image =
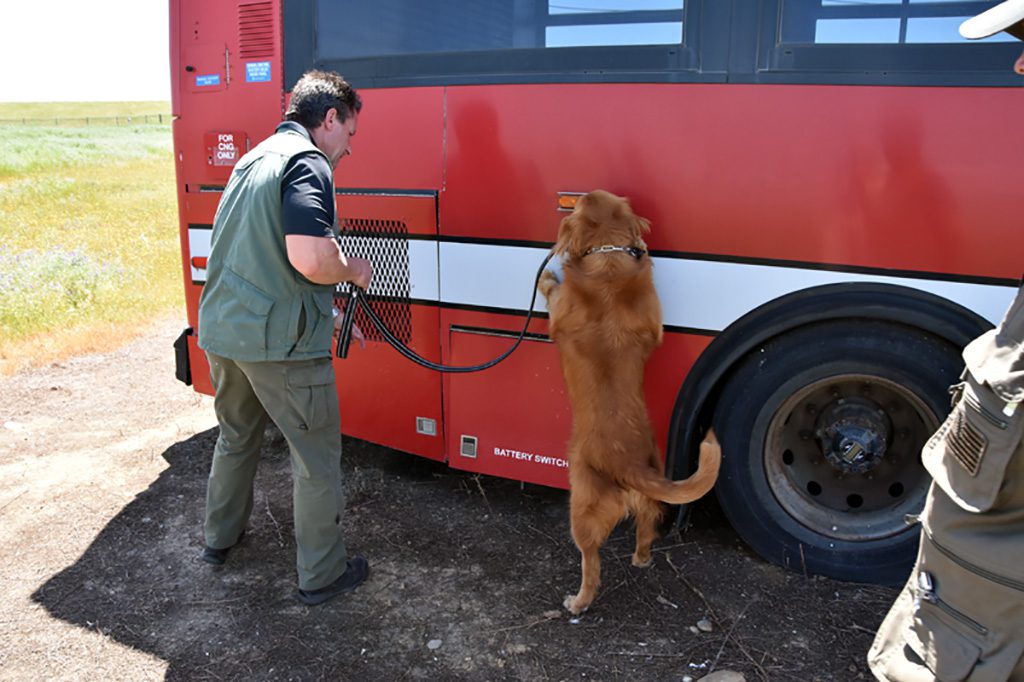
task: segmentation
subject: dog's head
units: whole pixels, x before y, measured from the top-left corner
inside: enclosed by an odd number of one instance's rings
[[[595,190],[581,197],[577,202],[572,214],[563,219],[560,225],[554,251],[565,259],[570,260],[581,258],[591,249],[607,245],[647,249],[643,237],[649,230],[649,222],[633,213],[628,200],[603,190]]]

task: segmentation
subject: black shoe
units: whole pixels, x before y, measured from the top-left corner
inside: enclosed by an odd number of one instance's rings
[[[364,557],[357,555],[348,561],[345,572],[333,583],[323,588],[307,591],[299,589],[296,594],[296,598],[307,605],[317,605],[339,595],[347,593],[352,591],[366,580],[369,575],[369,565]]]
[[[224,564],[230,551],[241,542],[245,534],[244,529],[234,544],[224,548],[217,549],[206,546],[200,556],[203,561],[212,565],[219,566]]]

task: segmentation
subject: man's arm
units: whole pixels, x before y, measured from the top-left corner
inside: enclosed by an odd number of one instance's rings
[[[294,268],[311,282],[330,285],[342,282],[350,282],[364,289],[368,288],[372,275],[372,267],[368,261],[361,258],[345,255],[338,244],[333,238],[295,234],[285,234],[286,248],[289,261]]]

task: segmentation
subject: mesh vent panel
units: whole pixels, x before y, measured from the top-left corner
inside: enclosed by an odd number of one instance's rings
[[[346,219],[342,222],[340,240],[342,251],[347,255],[365,258],[371,262],[374,272],[367,298],[373,309],[402,342],[408,344],[411,338],[408,233],[405,223],[398,221],[359,219]],[[383,336],[361,309],[357,309],[355,321],[368,341],[384,341]],[[349,284],[343,284],[340,288],[342,292],[348,293]],[[338,308],[343,310],[344,303],[336,302]]]

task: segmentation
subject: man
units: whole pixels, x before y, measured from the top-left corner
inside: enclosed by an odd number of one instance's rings
[[[867,659],[876,678],[892,682],[943,680],[947,681],[1000,682],[1024,680],[1024,440],[1024,408],[1017,409],[1024,396],[1024,289],[1020,290],[998,327],[971,342],[964,350],[965,381],[955,388],[956,403],[952,413],[923,449],[922,460],[934,479],[921,517],[922,535],[918,558],[910,578],[879,629]],[[965,38],[976,39],[1004,31],[1024,40],[1024,0],[1008,0],[961,24],[960,31]],[[1014,70],[1024,76],[1024,52],[1015,62]]]
[[[237,162],[215,215],[207,275],[199,306],[198,345],[207,353],[215,392],[214,406],[220,428],[208,482],[203,561],[219,566],[242,537],[253,503],[253,485],[264,428],[269,416],[286,438],[291,455],[299,601],[313,605],[350,591],[366,579],[370,570],[363,556],[349,558],[339,526],[343,505],[340,467],[341,446],[339,412],[331,359],[333,285],[344,280],[366,289],[373,273],[369,261],[343,255],[336,239],[333,169],[350,151],[362,104],[357,92],[336,73],[311,71],[297,81],[286,117],[273,134]]]

